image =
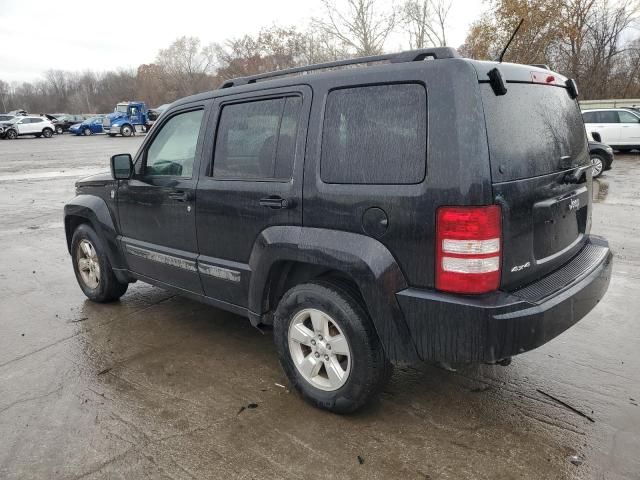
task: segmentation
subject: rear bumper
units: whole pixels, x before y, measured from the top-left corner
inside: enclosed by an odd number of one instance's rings
[[[492,362],[531,350],[549,341],[579,321],[600,301],[608,288],[612,266],[612,255],[606,241],[597,237],[592,237],[579,254],[562,267],[536,282],[512,293],[498,292],[481,296],[467,296],[446,294],[430,290],[406,289],[396,294],[418,354],[422,360],[442,360],[454,362]]]

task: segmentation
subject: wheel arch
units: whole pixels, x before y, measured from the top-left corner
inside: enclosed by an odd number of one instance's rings
[[[64,206],[64,221],[66,240],[68,250],[71,254],[71,245],[74,232],[82,224],[90,225],[103,242],[107,257],[118,279],[123,282],[130,281],[126,274],[127,264],[119,246],[118,235],[114,220],[108,206],[102,198],[94,195],[79,195]]]
[[[405,278],[392,255],[383,244],[373,238],[359,234],[319,228],[276,226],[265,229],[256,240],[249,262],[252,273],[250,282],[248,303],[249,311],[266,320],[273,311],[280,297],[292,286],[314,279],[331,277],[351,285],[355,288],[371,318],[387,356],[393,361],[413,362],[418,360],[414,344],[395,294],[407,287]]]

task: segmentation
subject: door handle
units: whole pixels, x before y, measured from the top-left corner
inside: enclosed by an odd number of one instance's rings
[[[168,198],[182,202],[186,202],[192,200],[192,193],[187,191],[173,191],[168,194]]]
[[[260,199],[259,204],[262,206],[274,209],[286,209],[292,207],[292,202],[288,200],[278,196],[271,196]]]

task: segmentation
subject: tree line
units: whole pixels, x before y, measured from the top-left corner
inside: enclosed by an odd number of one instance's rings
[[[9,83],[0,79],[0,109],[7,111],[23,108],[31,112],[105,113],[111,111],[117,102],[127,99],[139,99],[152,106],[171,102],[180,97],[216,88],[227,79],[291,67],[358,56],[381,54],[387,50],[390,37],[404,39],[401,48],[421,48],[446,45],[453,0],[405,0],[402,4],[387,0],[321,0],[324,13],[304,27],[272,25],[259,31],[222,42],[203,45],[200,39],[193,37],[180,37],[167,47],[159,50],[153,62],[136,68],[102,72],[72,72],[53,69],[45,72],[40,80],[33,82]],[[635,28],[640,10],[638,0],[484,0],[486,11],[472,26],[460,51],[465,56],[478,59],[495,59],[522,17],[526,20],[505,56],[505,61],[548,64],[551,68],[577,81],[584,99],[640,97],[640,36]]]

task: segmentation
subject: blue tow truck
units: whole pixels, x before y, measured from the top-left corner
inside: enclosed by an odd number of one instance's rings
[[[118,103],[113,112],[105,117],[103,124],[103,128],[105,133],[112,137],[119,134],[125,137],[129,137],[139,131],[147,132],[152,123],[149,118],[149,111],[144,102],[136,101],[127,101]]]

